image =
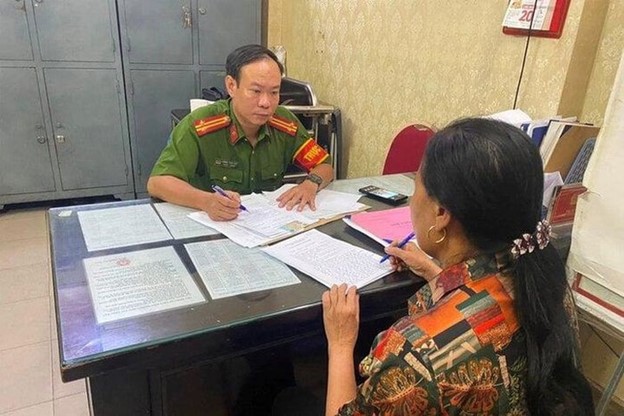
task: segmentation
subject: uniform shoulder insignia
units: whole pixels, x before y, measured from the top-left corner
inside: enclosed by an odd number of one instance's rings
[[[194,127],[198,136],[202,136],[209,133],[222,129],[230,125],[231,121],[230,117],[225,114],[220,114],[218,115],[212,116],[197,120],[193,122]]]
[[[291,136],[295,136],[298,128],[298,126],[296,122],[292,120],[282,117],[274,115],[269,119],[268,124],[276,129],[286,133]]]

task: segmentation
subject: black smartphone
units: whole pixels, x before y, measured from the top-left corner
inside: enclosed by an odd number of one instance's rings
[[[407,196],[396,192],[387,190],[373,185],[369,185],[359,189],[359,193],[360,192],[368,196],[393,205],[398,205],[406,201]]]

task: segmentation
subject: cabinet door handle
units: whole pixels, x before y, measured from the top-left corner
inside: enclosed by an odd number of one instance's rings
[[[65,143],[65,136],[63,135],[56,135],[56,142],[59,143]]]
[[[192,18],[190,8],[189,6],[184,6],[182,7],[183,15],[183,28],[191,28],[192,26]]]
[[[37,138],[36,139],[39,144],[45,144],[47,140],[46,136],[37,136]]]

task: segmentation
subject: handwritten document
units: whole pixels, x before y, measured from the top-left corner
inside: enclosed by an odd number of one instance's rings
[[[194,209],[185,207],[165,202],[154,204],[154,208],[158,211],[158,213],[173,236],[175,240],[203,236],[219,234],[216,230],[202,225],[188,217],[188,214],[197,211]]]
[[[173,238],[156,213],[149,204],[119,207],[77,212],[86,246],[88,251],[94,251],[168,240]]]
[[[226,239],[185,244],[185,247],[212,299],[217,299],[257,291],[270,289],[300,283],[300,281],[292,271],[285,265],[257,249],[244,248]]]
[[[83,259],[97,322],[100,324],[145,314],[191,305],[206,301],[173,248],[169,246],[158,248]]]
[[[329,236],[317,230],[311,230],[268,247],[262,248],[264,252],[305,273],[328,287],[343,283],[360,288],[377,280],[391,273],[393,269],[389,262],[380,263],[381,256],[353,245]]]

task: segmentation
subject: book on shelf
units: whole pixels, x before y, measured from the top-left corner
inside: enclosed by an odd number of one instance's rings
[[[527,127],[526,132],[529,137],[531,137],[532,142],[539,148],[546,133],[548,129],[551,119],[546,119],[542,120],[535,120],[528,124]]]
[[[572,284],[573,291],[589,299],[604,308],[624,318],[624,297],[619,293],[601,284],[595,280],[581,274],[577,273]]]
[[[570,234],[575,216],[578,197],[588,189],[580,183],[556,186],[550,201],[546,217],[549,223],[552,227],[552,232],[554,236],[562,236]]]

